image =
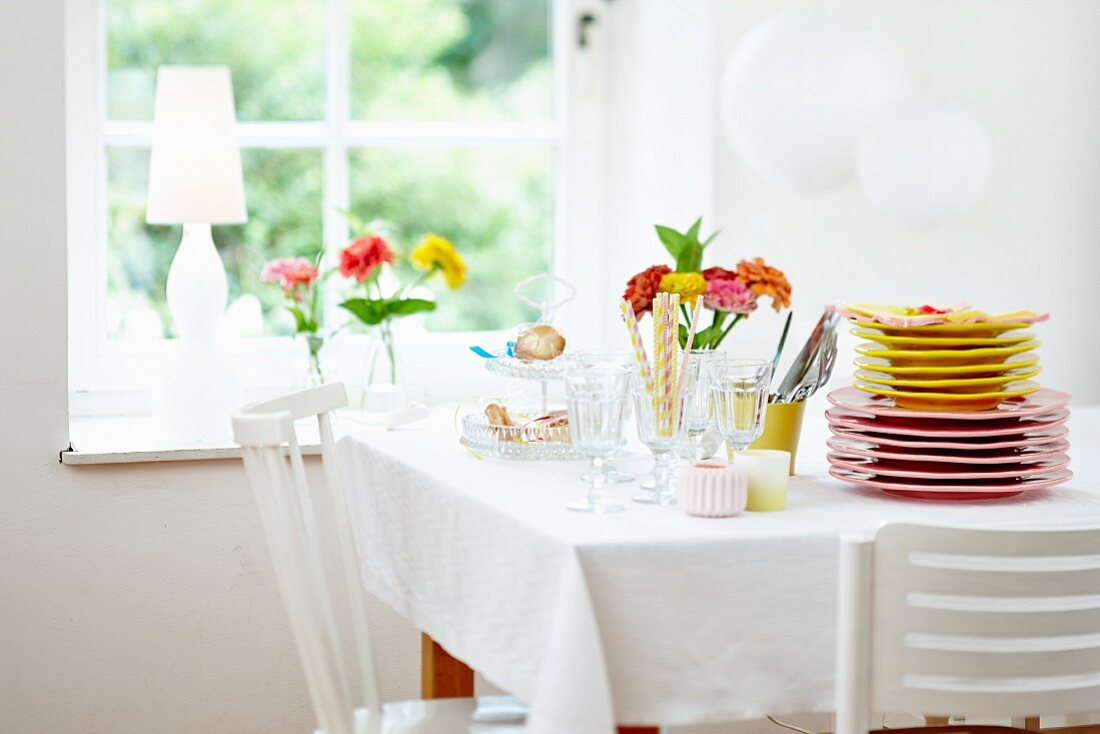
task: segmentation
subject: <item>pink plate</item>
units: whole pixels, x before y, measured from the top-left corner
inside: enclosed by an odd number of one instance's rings
[[[885,415],[871,415],[844,408],[831,407],[826,410],[826,417],[832,420],[840,420],[862,422],[872,422],[878,425],[890,425],[900,427],[923,428],[930,426],[942,426],[954,424],[950,419],[940,418],[930,418],[924,419],[905,416]],[[956,426],[967,429],[979,426],[991,429],[995,428],[1017,426],[1025,427],[1066,418],[1070,415],[1068,408],[1058,408],[1047,412],[1024,416],[994,416],[982,421],[968,420],[964,423],[955,423]]]
[[[970,471],[959,471],[959,465],[948,463],[899,461],[850,456],[829,451],[827,458],[831,465],[857,472],[867,473],[880,477],[896,477],[910,479],[951,480],[980,480],[1021,478],[1063,470],[1069,466],[1070,460],[1066,454],[1060,453],[1053,459],[1033,464],[1023,464],[987,466],[973,466]]]
[[[858,429],[844,430],[831,425],[833,433],[837,438],[916,450],[946,449],[963,451],[970,450],[1005,449],[1029,447],[1038,447],[1062,440],[1068,433],[1068,428],[1061,426],[1049,430],[1020,437],[1013,436],[1000,438],[996,437],[971,439],[941,440],[923,437],[903,437],[865,433]]]
[[[828,447],[839,453],[846,455],[897,461],[951,463],[962,463],[980,465],[1018,465],[1048,460],[1064,453],[1069,447],[1069,443],[1063,439],[1036,447],[1008,449],[935,450],[902,448],[894,446],[883,446],[874,441],[845,439],[834,437],[827,440]]]
[[[850,483],[880,489],[890,494],[916,499],[943,501],[959,501],[988,500],[1014,496],[1023,492],[1049,488],[1062,484],[1072,478],[1072,471],[1065,470],[1049,474],[1038,475],[1025,479],[993,481],[978,484],[945,482],[937,480],[910,480],[887,477],[876,477],[863,472],[853,471],[834,466],[828,470],[831,476]]]
[[[1068,414],[1056,420],[1019,425],[1001,426],[991,428],[978,424],[962,424],[934,423],[924,426],[897,425],[891,422],[868,419],[837,419],[830,417],[828,423],[830,430],[857,431],[878,434],[923,437],[981,438],[996,437],[1014,437],[1018,439],[1044,432],[1068,422]]]
[[[1028,395],[1004,400],[998,407],[990,410],[948,412],[898,409],[891,398],[863,392],[852,387],[844,387],[828,393],[828,399],[833,405],[866,414],[929,419],[964,420],[984,420],[1040,414],[1064,407],[1069,403],[1071,397],[1067,393],[1045,388]]]

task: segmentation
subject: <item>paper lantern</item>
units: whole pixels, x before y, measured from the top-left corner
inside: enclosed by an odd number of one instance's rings
[[[885,104],[912,96],[912,84],[905,69],[867,31],[837,19],[805,13],[792,13],[772,17],[749,31],[732,52],[723,75],[721,101],[723,121],[728,138],[739,156],[754,173],[773,183],[805,193],[825,192],[853,181],[857,146],[866,126]]]
[[[909,228],[926,229],[958,215],[974,206],[983,194],[989,179],[991,163],[991,143],[988,135],[974,114],[968,110],[914,101],[895,104],[885,108],[870,126],[860,145],[858,155],[858,178],[868,198],[874,206]]]

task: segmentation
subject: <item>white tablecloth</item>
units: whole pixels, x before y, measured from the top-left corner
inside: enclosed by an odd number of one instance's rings
[[[628,503],[627,512],[595,516],[568,512],[563,505],[584,493],[581,462],[533,463],[477,460],[458,444],[449,411],[439,411],[420,424],[388,433],[357,427],[339,441],[340,470],[354,497],[366,586],[464,662],[532,706],[532,734],[608,734],[616,723],[676,725],[755,718],[764,714],[831,710],[838,535],[849,530],[871,532],[885,521],[1017,526],[1100,522],[1100,408],[1077,408],[1070,423],[1075,477],[1068,485],[1016,498],[978,503],[930,503],[902,499],[840,483],[825,474],[824,422],[808,416],[799,461],[799,476],[792,479],[787,511],[713,520],[688,517],[674,507],[650,507],[628,502],[636,484],[609,488],[607,494]],[[618,466],[642,476],[650,465],[650,457],[637,445]]]

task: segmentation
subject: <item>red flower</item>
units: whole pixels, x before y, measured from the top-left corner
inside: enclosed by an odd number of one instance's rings
[[[345,249],[341,251],[339,268],[341,275],[353,278],[360,283],[369,278],[378,266],[384,263],[390,263],[394,262],[394,256],[388,244],[381,236],[363,236],[352,241]]]
[[[671,272],[671,268],[665,265],[655,265],[636,275],[629,280],[622,298],[631,304],[635,314],[640,314],[650,310],[653,299],[658,291],[659,285],[663,276]]]
[[[737,272],[724,269],[720,267],[711,267],[702,271],[702,275],[708,283],[714,280],[735,280],[737,277]]]
[[[297,285],[303,285],[308,286],[315,280],[318,275],[318,269],[308,262],[299,262],[288,268],[283,272],[282,281],[284,288],[292,288]]]

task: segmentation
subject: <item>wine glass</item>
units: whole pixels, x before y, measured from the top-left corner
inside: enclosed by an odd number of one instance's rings
[[[765,360],[743,359],[727,359],[710,365],[709,370],[711,391],[718,430],[735,452],[744,450],[764,431],[765,413],[771,374],[771,363]]]
[[[683,357],[688,360],[687,373],[692,382],[691,400],[690,409],[685,420],[689,445],[686,457],[693,461],[698,461],[709,458],[712,453],[703,442],[703,437],[715,423],[714,404],[711,398],[711,388],[709,376],[712,366],[726,359],[725,353],[712,350],[692,350]]]
[[[673,468],[677,459],[676,448],[685,435],[691,416],[694,382],[689,370],[681,389],[673,391],[671,398],[662,404],[662,395],[654,400],[640,379],[634,382],[633,392],[636,420],[639,438],[654,456],[654,485],[653,490],[633,496],[634,501],[651,504],[669,505],[677,501],[673,480]]]
[[[622,505],[603,500],[599,495],[605,482],[605,463],[620,448],[623,438],[626,404],[631,372],[625,366],[599,365],[590,367],[578,366],[566,371],[565,382],[571,441],[580,453],[590,458],[592,479],[587,497],[567,505],[568,509],[581,512],[598,513],[616,512],[624,509]]]
[[[590,367],[603,365],[620,366],[632,369],[635,362],[634,353],[629,350],[583,350],[570,355],[575,363],[581,366]],[[604,464],[605,481],[611,484],[628,483],[634,481],[634,475],[617,470],[613,457],[606,460]],[[581,475],[582,481],[592,482],[592,474],[587,472]],[[630,405],[628,400],[625,419],[629,420]]]

